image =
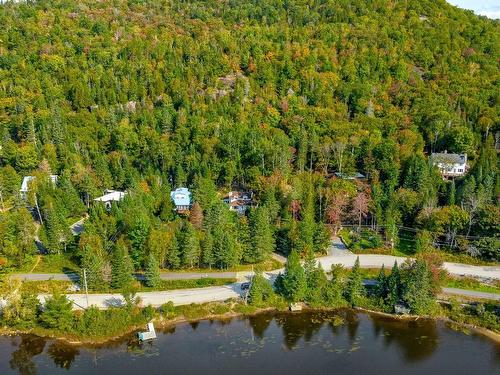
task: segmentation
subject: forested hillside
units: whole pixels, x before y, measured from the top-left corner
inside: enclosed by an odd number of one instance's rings
[[[448,5],[444,0],[287,0],[247,1],[111,0],[42,0],[27,4],[0,5],[0,262],[7,268],[19,267],[36,252],[34,238],[38,237],[47,253],[67,253],[93,272],[91,281],[98,285],[112,263],[115,271],[131,264],[138,270],[155,261],[166,267],[225,267],[264,261],[272,251],[324,252],[330,232],[342,224],[370,225],[370,240],[381,234],[382,246],[398,248],[402,227],[412,228],[403,242],[419,252],[434,247],[487,260],[499,260],[500,194],[497,154],[500,142],[499,109],[500,24]],[[445,181],[429,160],[431,152],[467,153],[469,168],[466,177]],[[241,217],[230,211],[221,200],[221,193],[236,189],[253,190],[258,207]],[[192,189],[195,203],[189,217],[174,212],[169,191],[182,186]],[[109,211],[92,201],[107,189],[128,191],[127,197]],[[37,176],[30,186],[27,205],[18,195],[23,176]],[[88,214],[84,232],[78,236],[70,234],[69,225]],[[56,187],[48,179],[49,173],[59,175]],[[357,172],[367,177],[362,180],[346,179]]]

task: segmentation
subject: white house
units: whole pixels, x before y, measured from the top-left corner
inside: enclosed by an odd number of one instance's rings
[[[446,151],[443,153],[431,153],[431,160],[433,164],[438,167],[443,177],[457,177],[465,175],[467,170],[467,154],[463,154],[447,153]]]
[[[33,176],[25,176],[23,179],[20,190],[19,189],[20,196],[23,200],[27,198],[27,194],[29,190],[29,186],[31,181],[32,181],[37,177]],[[58,176],[56,175],[50,175],[49,177],[52,183],[55,185],[57,184]]]
[[[104,195],[100,197],[94,199],[95,202],[103,202],[107,210],[111,209],[112,203],[122,201],[126,194],[126,192],[111,190],[106,190]]]
[[[241,215],[245,213],[249,208],[249,207],[253,206],[253,192],[232,191],[222,200],[229,205],[229,209],[236,211]]]
[[[190,210],[191,206],[191,193],[188,189],[184,187],[180,187],[173,191],[172,191],[170,195],[175,205],[175,209],[180,213],[186,212]]]

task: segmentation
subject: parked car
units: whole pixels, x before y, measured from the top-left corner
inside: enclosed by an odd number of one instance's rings
[[[242,283],[241,286],[241,290],[249,290],[250,288],[250,282],[244,282],[246,283]]]

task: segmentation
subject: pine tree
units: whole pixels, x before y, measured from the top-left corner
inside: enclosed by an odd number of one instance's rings
[[[160,284],[161,280],[160,275],[160,271],[157,259],[155,258],[154,254],[151,253],[148,258],[146,265],[145,275],[145,279],[146,285],[153,288],[157,288]]]
[[[389,307],[393,308],[397,304],[401,298],[401,283],[399,267],[396,260],[392,268],[391,273],[387,278],[387,290],[386,303]]]
[[[251,245],[246,254],[245,261],[249,263],[256,263],[264,260],[274,252],[275,243],[272,228],[267,210],[265,207],[259,207],[251,212],[250,219],[250,231],[251,235],[250,237]]]
[[[434,290],[431,273],[425,261],[418,259],[409,266],[403,269],[402,281],[402,298],[414,313],[421,315],[427,314],[431,312],[432,308],[435,304],[435,296],[433,292]]]
[[[316,229],[316,225],[314,217],[314,205],[313,194],[311,190],[306,194],[305,203],[303,210],[302,220],[299,225],[299,241],[298,241],[300,253],[302,254],[306,254],[310,251],[314,251],[314,242]]]
[[[377,283],[375,287],[374,293],[375,295],[382,304],[384,304],[388,293],[388,282],[387,277],[385,274],[385,268],[383,264],[382,267],[377,278]]]
[[[212,266],[215,262],[213,254],[213,238],[210,232],[206,232],[204,235],[204,240],[203,240],[201,245],[202,251],[202,263],[207,266],[211,269]]]
[[[83,269],[85,269],[87,284],[88,289],[93,290],[101,289],[104,284],[103,271],[104,263],[100,256],[99,256],[89,248],[85,248],[82,259],[81,266],[82,270],[80,276],[80,282],[82,287],[84,287],[84,282]]]
[[[200,252],[200,247],[199,240],[192,224],[188,222],[185,226],[183,231],[181,252],[182,258],[182,266],[193,268],[194,266],[199,264]]]
[[[112,264],[111,283],[111,288],[119,289],[127,287],[133,280],[133,267],[130,259],[128,253],[126,246],[122,241],[118,241],[115,247],[113,254]]]
[[[361,300],[364,295],[364,289],[362,277],[360,270],[360,262],[358,256],[353,267],[349,276],[347,282],[345,293],[345,298],[352,306],[356,306]]]
[[[282,295],[289,301],[294,302],[302,301],[306,295],[307,289],[307,284],[304,269],[300,263],[300,258],[298,252],[293,249],[287,260],[284,273],[279,281],[277,280],[277,288]]]
[[[331,278],[326,285],[324,294],[327,305],[331,307],[338,307],[345,306],[346,302],[343,296],[344,286],[345,288],[343,278],[344,270],[341,265],[331,265]]]
[[[327,284],[327,280],[325,272],[314,258],[314,254],[310,253],[307,258],[304,265],[304,270],[306,281],[307,288],[305,300],[312,305],[322,305],[324,301],[324,297],[325,289]]]
[[[170,241],[169,248],[167,257],[167,261],[170,267],[170,268],[175,269],[179,268],[181,263],[179,245],[177,239],[178,235],[176,232],[172,238],[171,243]]]
[[[274,292],[271,286],[267,280],[263,277],[262,272],[257,271],[252,279],[251,286],[248,296],[248,302],[252,305],[258,306],[269,300],[274,294]]]

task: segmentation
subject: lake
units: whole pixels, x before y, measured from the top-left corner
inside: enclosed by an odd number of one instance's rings
[[[444,322],[421,319],[414,321],[401,321],[383,317],[350,311],[337,312],[346,322],[340,325],[336,321],[334,313],[314,312],[270,314],[261,314],[254,317],[184,323],[158,333],[158,339],[152,342],[138,344],[133,335],[99,347],[78,347],[52,340],[29,335],[10,337],[0,336],[0,374],[109,374],[238,374],[381,374],[385,375],[432,374],[489,374],[500,374],[500,345],[483,336],[473,334],[469,335],[449,329]]]

